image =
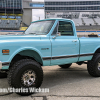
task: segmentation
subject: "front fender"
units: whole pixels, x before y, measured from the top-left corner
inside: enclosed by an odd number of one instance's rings
[[[21,48],[17,49],[10,57],[9,60],[10,63],[11,61],[14,57],[16,55],[20,52],[26,50],[32,50],[38,53],[40,56],[42,60],[43,61],[41,52],[37,49],[32,47],[23,47],[25,48]]]
[[[93,53],[95,53],[99,48],[100,50],[100,46],[96,47],[96,48]]]

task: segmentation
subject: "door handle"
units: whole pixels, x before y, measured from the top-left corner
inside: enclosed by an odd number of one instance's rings
[[[72,42],[77,42],[77,40],[73,40]]]

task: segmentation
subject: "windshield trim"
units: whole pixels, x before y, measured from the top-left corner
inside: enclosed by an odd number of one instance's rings
[[[53,26],[55,22],[55,20],[39,20],[41,21],[36,21],[31,23],[27,29],[23,32],[25,35],[29,35],[25,33],[30,26],[34,23],[42,22],[47,21],[52,21],[54,23],[52,25],[46,34],[35,34],[36,35],[47,35],[49,33]],[[33,35],[34,35],[34,34],[30,34]]]

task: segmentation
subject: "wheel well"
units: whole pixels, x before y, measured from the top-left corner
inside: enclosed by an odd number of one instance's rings
[[[26,50],[22,51],[15,55],[11,61],[10,68],[12,64],[19,60],[24,59],[32,59],[36,61],[42,66],[43,64],[42,60],[39,54],[36,52],[32,50]]]
[[[94,52],[96,53],[100,53],[100,48],[99,48]]]

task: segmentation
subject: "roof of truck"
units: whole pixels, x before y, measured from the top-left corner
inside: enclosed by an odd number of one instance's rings
[[[49,18],[51,19],[46,19],[34,21],[31,23],[42,21],[53,20],[61,20],[72,21],[71,19],[67,19],[61,18]]]

